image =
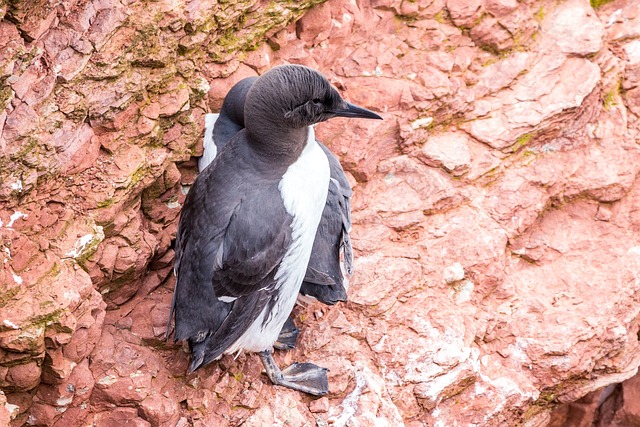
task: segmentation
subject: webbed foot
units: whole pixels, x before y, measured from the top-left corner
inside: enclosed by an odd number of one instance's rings
[[[276,364],[271,351],[268,350],[258,353],[263,363],[267,375],[273,384],[282,386],[307,393],[316,396],[322,396],[328,393],[327,369],[323,368],[311,363],[295,363],[281,371]]]

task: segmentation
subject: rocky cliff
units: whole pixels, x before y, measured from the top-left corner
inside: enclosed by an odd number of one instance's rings
[[[553,408],[634,376],[640,363],[639,331],[640,291],[640,7],[635,0],[575,0],[390,0],[268,1],[0,0],[0,390],[0,424],[51,426],[236,426],[366,426],[547,425]],[[330,394],[318,400],[268,384],[256,356],[228,357],[186,377],[188,358],[183,346],[163,341],[173,285],[171,245],[184,195],[194,178],[205,112],[216,111],[232,83],[283,62],[301,63],[323,71],[347,99],[381,113],[386,120],[378,123],[337,120],[317,126],[317,136],[339,155],[354,184],[354,242],[357,258],[348,303],[333,307],[314,305],[296,309],[296,321],[302,329],[298,349],[276,356],[282,365],[295,360],[317,361],[329,368]],[[631,396],[640,389],[636,380],[607,388],[591,407],[612,411],[609,426],[640,419],[640,410],[608,397]],[[569,424],[576,405],[556,411],[553,422]]]

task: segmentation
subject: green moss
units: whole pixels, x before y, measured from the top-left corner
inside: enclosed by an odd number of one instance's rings
[[[541,392],[539,397],[538,402],[554,403],[557,402],[558,395],[557,395],[556,391],[552,390],[548,391],[543,391]]]
[[[519,150],[523,147],[527,145],[533,138],[534,134],[532,133],[525,133],[516,139],[515,143],[512,146],[512,151],[515,152]]]
[[[126,184],[126,189],[129,190],[135,188],[150,171],[150,167],[145,164],[140,164],[134,171],[131,175],[127,185]]]
[[[39,145],[39,141],[34,137],[29,136],[24,143],[21,143],[21,147],[19,151],[11,156],[11,160],[20,161],[26,157],[36,152]]]
[[[242,372],[231,373],[232,376],[237,382],[242,383],[243,379],[243,375]]]
[[[113,198],[109,198],[107,199],[106,199],[97,203],[96,207],[101,209],[103,208],[107,208],[113,206],[116,202],[117,201]]]
[[[165,62],[160,59],[160,54],[162,47],[160,39],[160,31],[155,23],[149,23],[143,27],[139,28],[129,47],[128,52],[132,55],[131,64],[135,66],[151,68],[161,68],[165,66]]]
[[[1,291],[0,292],[0,308],[4,308],[8,302],[14,298],[19,292],[20,290],[20,286],[14,286],[14,287]]]
[[[50,312],[51,313],[41,314],[33,317],[29,319],[30,323],[29,326],[42,327],[46,327],[54,323],[58,322],[62,315],[64,310],[59,308]],[[52,306],[54,302],[49,301],[50,305]]]
[[[69,118],[69,119],[76,123],[80,123],[84,121],[87,117],[89,113],[89,109],[86,101],[83,97],[80,102],[77,103],[73,111],[65,115]],[[60,127],[62,126],[62,122],[60,122]]]
[[[5,85],[5,80],[1,81],[0,82],[0,105],[3,109],[13,97],[14,92],[13,91],[9,85]]]
[[[590,2],[591,6],[595,9],[600,7],[604,5],[605,4],[609,3],[613,0],[590,0]]]
[[[54,263],[50,270],[48,271],[36,281],[36,285],[43,283],[44,280],[52,281],[51,279],[56,277],[60,274],[61,270],[60,266],[58,263]]]
[[[604,93],[602,102],[605,110],[609,111],[614,106],[618,105],[617,99],[619,98],[621,90],[621,83],[619,79],[614,86],[608,91]]]
[[[487,67],[496,63],[501,59],[497,56],[492,56],[488,58],[488,59],[481,63],[481,67]]]
[[[321,3],[326,0],[308,0],[300,2],[282,2],[272,1],[264,7],[259,9],[241,13],[232,14],[231,19],[217,18],[217,24],[218,32],[222,34],[209,48],[209,57],[216,62],[225,62],[232,53],[239,51],[249,51],[257,49],[264,40],[266,34],[271,30],[285,26],[301,15],[304,11],[317,4]],[[252,22],[252,26],[246,26],[245,22]],[[199,27],[197,31],[203,31]]]
[[[96,226],[93,235],[92,240],[83,247],[80,252],[75,258],[76,262],[86,271],[88,271],[86,264],[87,260],[97,251],[98,247],[105,237],[102,226]]]
[[[418,18],[416,17],[418,16],[410,15],[397,14],[396,16],[395,14],[395,18],[402,22],[406,24],[410,24],[416,22]]]
[[[100,209],[110,208],[119,203],[124,203],[123,209],[128,205],[135,203],[136,198],[131,196],[132,195],[146,176],[151,172],[151,168],[146,162],[138,165],[134,171],[128,176],[126,180],[118,182],[115,196],[109,197],[103,200],[97,202],[95,208]],[[110,235],[113,229],[114,224],[107,222],[96,222],[97,226],[101,228],[103,234]],[[98,230],[96,236],[101,234]],[[91,257],[90,253],[86,258]],[[90,244],[94,244],[93,240]]]
[[[444,24],[448,22],[449,21],[449,17],[448,13],[446,9],[442,9],[434,16],[434,20],[440,24]]]
[[[507,56],[514,52],[527,52],[527,44],[534,40],[538,37],[538,31],[536,31],[532,34],[526,33],[521,31],[517,31],[513,36],[514,46],[503,53],[503,57]]]
[[[605,93],[603,100],[603,104],[606,111],[610,110],[611,107],[617,105],[615,101],[616,94],[612,91]]]
[[[550,408],[546,405],[539,405],[535,404],[530,406],[529,406],[526,410],[522,415],[522,420],[525,422],[529,421],[530,419],[544,411],[544,412],[548,412]],[[521,425],[526,425],[524,424],[518,424]]]

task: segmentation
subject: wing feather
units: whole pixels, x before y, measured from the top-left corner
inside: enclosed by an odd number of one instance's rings
[[[272,288],[275,272],[290,242],[290,225],[292,219],[284,209],[277,185],[277,173],[273,179],[256,181],[250,170],[253,166],[235,162],[222,162],[225,157],[246,158],[234,151],[238,149],[232,141],[221,152],[212,165],[201,172],[186,198],[181,216],[175,245],[176,257],[175,266],[176,282],[172,312],[175,316],[175,340],[187,339],[192,346],[206,341],[207,354],[201,356],[202,361],[222,352],[242,334],[261,312],[268,299],[268,291]]]

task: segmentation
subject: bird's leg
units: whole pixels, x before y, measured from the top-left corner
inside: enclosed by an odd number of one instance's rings
[[[258,353],[264,366],[267,375],[273,384],[279,385],[316,396],[322,396],[328,394],[328,382],[326,373],[327,369],[323,368],[311,363],[295,363],[281,371],[276,364],[272,354],[272,350],[266,350]]]
[[[295,346],[299,332],[299,329],[295,325],[293,321],[292,317],[288,317],[280,332],[279,336],[274,344],[274,347],[279,350],[289,350],[295,348]]]

